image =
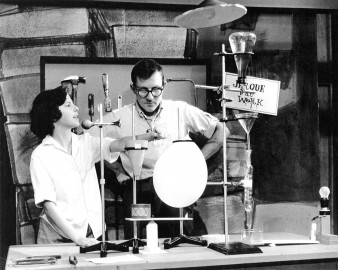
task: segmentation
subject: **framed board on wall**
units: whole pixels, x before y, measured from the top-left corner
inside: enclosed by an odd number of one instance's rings
[[[98,120],[97,105],[104,102],[104,94],[102,80],[102,74],[107,73],[109,80],[109,95],[112,101],[112,106],[113,110],[117,108],[118,104],[118,97],[120,96],[122,100],[122,106],[132,103],[135,99],[130,87],[131,80],[130,76],[132,68],[140,59],[138,58],[98,58],[76,57],[55,57],[41,56],[40,62],[41,86],[41,91],[58,87],[63,79],[75,75],[86,78],[86,82],[78,84],[77,97],[77,105],[80,109],[80,121],[89,119],[88,98],[89,93],[94,95],[94,104],[95,112],[93,120]],[[204,85],[208,84],[210,76],[210,61],[205,59],[192,60],[190,59],[172,59],[164,58],[162,59],[154,59],[163,67],[165,80],[169,80],[163,93],[164,99],[181,100],[198,107],[203,110],[206,110],[207,99],[205,89],[195,89],[194,84]]]

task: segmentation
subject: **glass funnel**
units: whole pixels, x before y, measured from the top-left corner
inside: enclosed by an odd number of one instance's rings
[[[256,35],[251,32],[236,32],[229,35],[229,40],[232,52],[233,52],[236,65],[238,72],[238,77],[237,82],[240,86],[246,84],[246,71],[248,66],[251,59],[251,55],[256,41]]]
[[[229,37],[229,40],[232,52],[235,54],[244,53],[251,53],[253,52],[253,48],[256,42],[256,36],[254,33],[250,32],[234,32],[236,33],[232,33]]]
[[[250,132],[253,125],[256,119],[257,117],[258,119],[258,113],[242,113],[240,114],[235,114],[235,116],[238,120],[238,121],[246,133],[247,135],[247,149],[250,150],[251,150],[250,139]]]

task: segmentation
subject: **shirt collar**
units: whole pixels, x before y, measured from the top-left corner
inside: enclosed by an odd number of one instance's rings
[[[44,145],[52,145],[56,148],[63,151],[68,153],[52,136],[48,135],[43,139],[43,140],[41,144]],[[72,156],[75,156],[78,150],[79,144],[78,137],[76,134],[72,133]]]
[[[138,113],[141,118],[149,119],[149,117],[143,113],[143,112],[138,103],[136,101],[135,106]],[[162,100],[159,106],[160,106],[159,110],[158,111],[153,117],[153,118],[157,118],[161,113],[163,109],[164,106],[163,105],[164,101],[163,103],[163,100]]]
[[[43,140],[41,144],[44,146],[47,145],[52,145],[57,148],[63,150],[65,149],[52,137],[53,136],[47,135]]]

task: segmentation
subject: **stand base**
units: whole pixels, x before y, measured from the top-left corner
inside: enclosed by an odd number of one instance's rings
[[[122,243],[118,244],[118,246],[127,246],[129,250],[129,247],[132,247],[132,250],[133,254],[138,254],[139,252],[139,247],[146,246],[146,241],[144,241],[138,238],[133,238],[131,239],[126,241]]]
[[[156,247],[150,248],[147,246],[145,246],[143,251],[140,252],[143,254],[159,254],[168,253],[159,247]]]
[[[316,236],[317,242],[318,240],[321,244],[330,245],[334,245],[338,244],[338,235],[328,234],[322,234],[318,233]]]
[[[191,237],[183,235],[179,235],[181,236],[170,238],[172,239],[166,239],[164,242],[164,249],[169,249],[183,243],[193,244],[203,246],[207,246],[207,241],[205,240],[200,240],[200,238],[198,237]]]
[[[247,254],[256,253],[262,253],[261,249],[256,246],[246,244],[239,242],[234,242],[232,243],[227,243],[229,244],[223,243],[212,243],[208,245],[208,249],[209,248],[224,254],[227,255]]]
[[[87,247],[80,247],[80,253],[85,253],[95,251],[100,251],[100,257],[107,257],[107,251],[110,250],[114,250],[124,252],[128,252],[129,250],[128,246],[119,244],[120,245],[116,244],[107,242],[100,242],[100,243]]]

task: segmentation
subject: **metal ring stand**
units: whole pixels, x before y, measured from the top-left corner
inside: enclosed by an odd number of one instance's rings
[[[102,240],[100,243],[87,247],[80,247],[80,253],[85,253],[95,251],[100,251],[100,257],[107,257],[107,254],[108,250],[114,250],[124,252],[129,251],[129,248],[127,246],[115,244],[114,243],[106,242],[105,237],[105,199],[105,192],[104,188],[105,184],[104,173],[103,147],[103,133],[102,128],[104,124],[102,120],[102,104],[99,105],[100,117],[100,121],[101,125],[98,125],[100,129],[100,170],[101,176],[100,180],[101,196],[102,219]],[[114,124],[115,125],[119,125],[119,121]]]
[[[231,185],[233,183],[227,181],[227,163],[226,144],[227,140],[226,135],[226,122],[229,120],[226,116],[226,102],[231,101],[225,97],[225,90],[230,87],[226,85],[225,78],[225,56],[230,55],[234,55],[236,54],[226,52],[224,43],[222,45],[222,52],[218,54],[222,57],[222,96],[221,100],[222,112],[222,119],[219,121],[223,123],[223,185],[224,207],[224,225],[225,243],[213,243],[209,244],[208,248],[218,251],[227,255],[239,254],[256,253],[260,253],[262,252],[258,247],[250,245],[245,244],[240,242],[236,242],[230,243],[229,240],[228,226],[227,213],[227,185]],[[244,91],[242,89],[238,89],[239,93]]]
[[[132,247],[132,253],[134,254],[138,254],[139,252],[139,247],[147,245],[146,241],[141,240],[138,236],[137,224],[137,220],[129,220],[133,222],[133,230],[134,236],[133,238],[119,244],[117,245],[119,246],[123,246]],[[139,178],[139,174],[138,176],[134,171],[133,178],[133,204],[137,204],[136,194],[137,190],[136,189],[136,183]],[[144,151],[148,149],[145,147],[126,147],[125,150],[128,151]]]

